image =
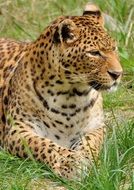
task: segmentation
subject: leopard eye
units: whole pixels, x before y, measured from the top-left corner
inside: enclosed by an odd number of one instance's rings
[[[112,48],[113,51],[117,51],[118,49],[118,47],[116,46]]]
[[[87,54],[89,55],[90,54],[92,56],[101,56],[101,55],[100,51],[96,50],[90,50],[92,51],[88,51]]]

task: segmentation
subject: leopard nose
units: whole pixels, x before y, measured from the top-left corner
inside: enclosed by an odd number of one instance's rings
[[[122,75],[122,71],[117,71],[109,70],[107,71],[109,75],[110,75],[112,79],[116,80]]]

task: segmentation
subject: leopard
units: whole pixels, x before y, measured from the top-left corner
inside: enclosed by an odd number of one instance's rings
[[[43,163],[48,166],[57,174],[66,178],[72,179],[74,177],[78,177],[82,174],[87,173],[89,169],[98,157],[104,142],[106,131],[103,106],[103,99],[102,95],[103,91],[112,91],[116,89],[121,79],[123,71],[120,61],[116,42],[107,31],[102,13],[99,7],[89,2],[85,7],[81,16],[61,16],[56,19],[48,26],[44,30],[36,40],[28,42],[23,42],[6,38],[0,38],[0,146],[11,154],[23,158],[35,159],[35,160]]]

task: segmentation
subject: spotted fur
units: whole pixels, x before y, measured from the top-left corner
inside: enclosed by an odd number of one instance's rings
[[[90,164],[98,154],[103,141],[105,128],[103,116],[103,112],[101,90],[114,88],[119,82],[121,77],[122,69],[119,62],[115,41],[109,36],[103,25],[103,19],[100,11],[97,6],[88,3],[82,16],[69,16],[57,18],[53,23],[48,26],[36,41],[28,43],[17,42],[9,39],[0,39],[0,131],[0,144],[12,154],[23,158],[32,156],[37,160],[49,165],[57,173],[66,177],[78,176],[83,164]]]

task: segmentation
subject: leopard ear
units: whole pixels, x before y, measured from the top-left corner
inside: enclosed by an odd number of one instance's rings
[[[55,33],[54,36],[54,41],[59,42],[64,42],[68,44],[73,43],[75,40],[76,42],[78,29],[74,22],[70,19],[66,19],[62,21],[57,28]]]
[[[92,3],[88,3],[85,7],[84,11],[83,12],[83,16],[88,16],[92,17],[98,21],[101,25],[104,25],[104,20],[101,12],[98,6]]]

